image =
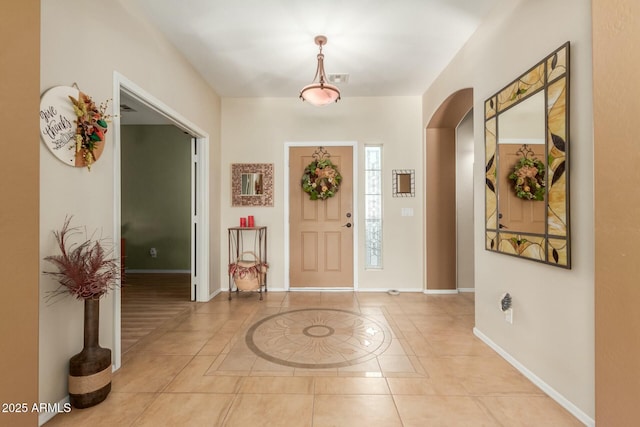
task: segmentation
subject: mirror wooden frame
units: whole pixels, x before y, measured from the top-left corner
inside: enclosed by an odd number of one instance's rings
[[[232,196],[232,206],[252,206],[257,207],[262,206],[273,207],[273,193],[274,171],[273,164],[261,163],[235,163],[231,165],[232,167],[232,184],[231,188]],[[262,194],[254,195],[242,195],[242,174],[262,174]]]
[[[491,251],[518,257],[568,269],[571,268],[569,197],[569,54],[570,44],[567,42],[508,85],[485,101],[484,109],[485,121],[485,249]],[[545,194],[546,214],[545,229],[543,233],[527,233],[516,230],[508,230],[500,225],[499,198],[504,191],[513,191],[513,188],[500,188],[500,180],[496,178],[501,166],[497,146],[499,139],[499,122],[501,114],[542,90],[545,94],[545,127],[546,131],[545,144]],[[542,203],[534,201],[530,203]]]

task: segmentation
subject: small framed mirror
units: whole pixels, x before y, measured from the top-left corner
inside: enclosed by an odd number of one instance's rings
[[[569,43],[567,42],[497,93],[485,101],[485,198],[485,249],[565,268],[571,268],[569,211]]]
[[[415,170],[392,170],[392,193],[393,197],[415,197]]]
[[[236,163],[232,165],[232,206],[273,206],[273,164],[247,163]]]

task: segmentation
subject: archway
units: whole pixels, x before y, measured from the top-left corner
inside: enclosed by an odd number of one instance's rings
[[[433,115],[427,126],[426,133],[426,270],[426,293],[450,293],[457,292],[456,271],[457,248],[456,241],[456,128],[473,106],[473,88],[465,88],[450,95],[440,106]]]

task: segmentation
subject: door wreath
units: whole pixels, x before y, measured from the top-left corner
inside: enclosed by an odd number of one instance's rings
[[[517,197],[523,199],[540,201],[544,200],[545,192],[545,166],[543,162],[537,159],[533,159],[526,157],[522,157],[516,164],[513,172],[507,177],[514,182],[514,189]]]
[[[303,191],[309,195],[311,200],[324,200],[333,197],[339,188],[342,178],[336,167],[329,158],[314,159],[305,169],[301,181]]]

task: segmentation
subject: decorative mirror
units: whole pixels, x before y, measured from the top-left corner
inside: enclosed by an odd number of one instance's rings
[[[392,193],[393,197],[415,197],[415,174],[414,170],[392,170]]]
[[[232,206],[273,206],[273,164],[260,164],[253,163],[249,164],[244,163],[240,164],[232,164]]]
[[[485,191],[486,249],[570,269],[569,184],[569,43],[567,42],[514,81],[485,101],[485,164],[486,180]]]

